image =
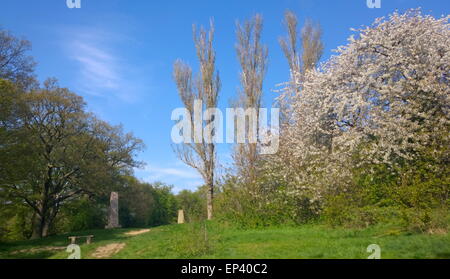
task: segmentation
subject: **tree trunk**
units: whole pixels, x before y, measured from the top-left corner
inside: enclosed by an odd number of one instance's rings
[[[213,216],[213,202],[214,188],[213,179],[209,179],[208,184],[207,204],[207,218],[208,220],[212,220]]]
[[[42,237],[47,237],[49,235],[49,231],[51,223],[51,219],[50,221],[47,217],[46,220],[44,223],[42,230]]]
[[[32,234],[31,239],[39,239],[48,236],[50,227],[58,211],[58,208],[54,208],[50,210],[46,210],[41,208],[39,212],[35,212],[33,219]]]
[[[43,237],[43,233],[45,225],[45,218],[42,217],[40,213],[36,213],[33,219],[33,223],[32,234],[31,239],[39,239]]]

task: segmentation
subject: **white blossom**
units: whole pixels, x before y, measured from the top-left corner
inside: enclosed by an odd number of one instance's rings
[[[352,169],[366,163],[394,165],[398,158],[410,161],[425,148],[438,144],[449,144],[450,42],[449,16],[438,19],[422,15],[419,10],[411,10],[404,14],[394,13],[386,19],[382,18],[376,20],[372,26],[354,30],[358,33],[350,37],[348,44],[337,49],[337,54],[317,69],[307,72],[302,83],[296,86],[302,89],[292,93],[293,86],[287,86],[285,91],[278,97],[281,103],[285,97],[291,102],[289,115],[293,118],[282,129],[280,150],[277,156],[271,157],[266,167],[274,174],[287,180],[293,193],[307,196],[313,201],[320,200],[325,192],[344,191],[352,182]],[[358,161],[352,157],[356,152],[360,155]]]

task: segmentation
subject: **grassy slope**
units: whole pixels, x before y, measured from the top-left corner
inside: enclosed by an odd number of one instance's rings
[[[77,233],[77,235],[94,234],[95,238],[94,243],[87,245],[81,245],[82,258],[90,258],[95,249],[110,243],[126,243],[125,248],[111,258],[140,259],[175,258],[237,258],[242,259],[261,258],[346,258],[365,259],[370,254],[366,252],[367,246],[374,243],[380,245],[382,258],[450,258],[450,235],[400,234],[394,230],[384,227],[372,228],[358,231],[354,230],[332,229],[318,225],[310,225],[298,227],[284,227],[253,230],[241,230],[219,226],[214,223],[208,223],[206,237],[203,225],[172,225],[152,228],[151,232],[136,236],[125,236],[124,233],[133,229],[100,230]],[[5,244],[0,244],[0,258],[66,258],[68,253],[61,251],[44,251],[32,253],[28,252],[17,254],[10,254],[14,251],[49,246],[64,246],[68,245],[67,235],[60,235],[41,240],[27,241]]]

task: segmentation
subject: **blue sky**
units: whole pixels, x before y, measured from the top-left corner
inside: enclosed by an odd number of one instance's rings
[[[172,77],[172,64],[178,57],[187,62],[196,70],[197,66],[194,47],[192,41],[192,24],[208,25],[209,19],[213,16],[216,28],[216,39],[217,65],[222,81],[220,108],[226,108],[231,97],[236,96],[239,85],[239,67],[235,53],[235,21],[248,19],[257,12],[264,16],[263,42],[269,47],[269,66],[264,88],[264,105],[270,107],[276,94],[274,90],[277,84],[287,81],[289,73],[287,64],[278,45],[278,38],[286,33],[282,21],[284,10],[290,9],[296,12],[301,23],[307,17],[320,22],[324,32],[325,51],[323,60],[328,59],[337,46],[345,44],[351,33],[350,28],[371,24],[375,18],[389,14],[396,9],[403,11],[409,8],[421,7],[423,11],[437,17],[450,12],[450,0],[382,0],[382,7],[378,9],[367,9],[366,0],[257,0],[253,1],[237,0],[218,1],[176,0],[157,1],[139,0],[81,0],[82,9],[67,9],[66,0],[0,0],[0,26],[13,32],[16,36],[25,37],[33,43],[32,54],[38,62],[37,73],[40,80],[50,77],[58,78],[61,86],[67,87],[85,98],[89,109],[112,124],[123,124],[124,128],[145,141],[146,149],[137,158],[147,163],[145,169],[136,170],[136,175],[147,182],[162,181],[174,185],[175,193],[181,189],[194,189],[203,183],[200,176],[193,170],[178,161],[172,150],[170,134],[173,124],[170,118],[172,110],[181,106]],[[219,158],[225,166],[230,163],[229,145],[219,146]]]

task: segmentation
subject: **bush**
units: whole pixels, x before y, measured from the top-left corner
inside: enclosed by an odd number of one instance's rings
[[[342,226],[340,227],[363,229],[377,224],[398,223],[400,213],[397,208],[391,207],[379,207],[373,206],[359,207],[346,206],[344,207],[330,206],[325,208],[322,216],[324,221],[329,225],[333,227]]]
[[[52,230],[52,233],[63,233],[93,229],[100,229],[105,227],[106,223],[106,205],[97,201],[97,200],[88,198],[86,195],[80,199],[66,204],[61,210],[61,212]]]
[[[135,177],[124,177],[122,186],[119,190],[119,206],[120,224],[124,227],[143,227],[163,225],[174,223],[176,219],[178,205],[175,196],[171,191],[172,187],[159,182],[153,183],[146,183],[138,181]]]
[[[149,225],[154,226],[164,225],[174,223],[176,222],[178,206],[175,196],[171,191],[173,187],[160,183],[151,184],[151,190],[153,197],[154,202],[154,206],[149,221]]]
[[[139,182],[138,180],[132,177],[125,177],[125,187],[119,191],[119,202],[120,210],[119,208],[120,225],[123,227],[147,227],[151,222],[151,213],[155,210],[154,195],[155,193],[152,189],[152,185]]]
[[[252,194],[246,188],[236,184],[229,184],[224,186],[222,191],[215,200],[216,216],[221,222],[228,222],[241,228],[254,228],[272,226],[297,224],[304,223],[311,220],[313,215],[309,210],[308,206],[302,206],[302,202],[307,203],[289,195],[280,187],[277,191],[273,191],[269,193]]]
[[[350,195],[343,194],[332,197],[329,197],[322,213],[322,219],[329,225],[335,227],[340,226],[350,228],[366,228],[373,225],[382,224],[394,224],[400,227],[402,231],[406,232],[421,233],[444,233],[448,231],[450,222],[450,212],[448,207],[433,208],[407,207],[401,205],[393,206],[389,206],[369,205],[363,206],[359,203],[355,202],[354,192]]]
[[[206,202],[205,198],[206,196],[206,192],[204,188],[200,188],[194,192],[188,190],[184,190],[179,193],[176,197],[179,209],[184,210],[184,214],[186,222],[190,223],[195,222],[206,220],[207,216],[206,215],[207,210],[206,207]]]
[[[414,208],[409,208],[401,210],[401,215],[402,227],[406,230],[411,232],[426,233],[434,234],[447,233],[449,229],[450,223],[450,212],[448,208],[430,209],[426,209],[418,210]]]
[[[448,167],[440,159],[424,154],[413,161],[399,160],[393,168],[383,164],[373,165],[366,165],[359,169],[354,169],[354,184],[348,191],[327,197],[323,210],[323,217],[328,224],[335,226],[358,227],[366,227],[370,225],[389,222],[399,224],[404,231],[415,232],[443,231],[448,230],[449,192]]]
[[[29,222],[31,218],[32,214],[31,210],[27,207],[22,206],[13,204],[6,205],[1,205],[3,206],[0,212],[0,241],[14,241],[27,239],[31,234],[31,226]]]

